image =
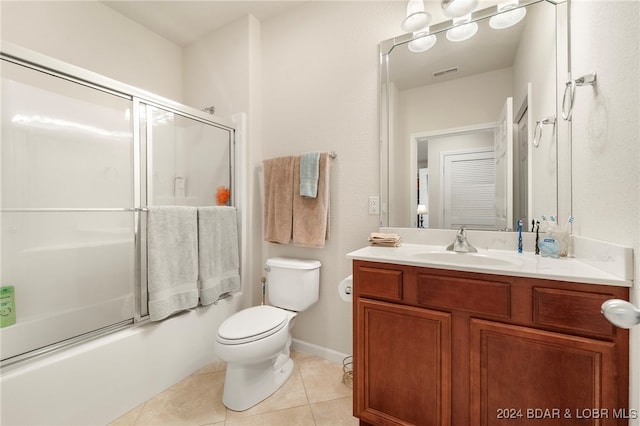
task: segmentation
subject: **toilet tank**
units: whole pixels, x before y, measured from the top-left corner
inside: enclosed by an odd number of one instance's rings
[[[267,285],[268,296],[270,304],[281,308],[298,312],[306,309],[317,301],[319,296],[319,274],[321,263],[316,260],[309,260],[280,257],[266,259]]]

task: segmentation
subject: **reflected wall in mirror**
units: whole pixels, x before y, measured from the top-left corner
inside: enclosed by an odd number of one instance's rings
[[[531,219],[558,214],[558,132],[554,120],[557,115],[558,82],[564,78],[566,64],[565,49],[557,47],[565,38],[556,31],[566,31],[566,18],[558,19],[558,4],[545,1],[533,1],[521,7],[527,13],[519,23],[504,29],[494,29],[489,25],[490,17],[497,13],[495,5],[474,13],[472,18],[478,25],[478,32],[466,41],[454,42],[445,37],[452,21],[432,26],[430,32],[437,38],[434,46],[420,53],[409,47],[413,37],[410,33],[381,43],[381,188],[382,203],[381,227],[457,228],[463,225],[471,229],[514,230],[518,219],[523,219],[524,229],[531,229]]]

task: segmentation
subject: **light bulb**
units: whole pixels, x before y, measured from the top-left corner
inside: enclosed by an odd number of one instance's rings
[[[431,15],[424,11],[425,9],[423,0],[408,0],[406,18],[402,21],[401,26],[402,30],[406,32],[416,32],[428,26],[431,21]]]
[[[478,4],[478,0],[442,0],[441,5],[444,15],[451,18],[460,17],[466,15],[470,13],[476,8]]]
[[[494,29],[504,29],[512,26],[516,24],[522,20],[526,14],[526,8],[522,7],[523,8],[518,8],[509,10],[493,16],[490,18],[489,23],[490,27]]]
[[[411,52],[418,53],[426,51],[433,47],[436,43],[436,35],[429,35],[429,30],[425,31],[414,33],[414,37],[408,44],[408,48]]]
[[[471,18],[471,14],[464,16],[453,20],[454,27],[448,30],[446,34],[447,39],[453,42],[460,42],[468,39],[474,36],[478,30],[478,24],[475,22],[469,22]]]

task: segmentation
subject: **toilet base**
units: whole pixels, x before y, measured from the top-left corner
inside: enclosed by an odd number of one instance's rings
[[[275,360],[271,359],[261,363],[248,365],[246,364],[237,364],[229,363],[227,367],[223,395],[223,404],[228,408],[234,411],[244,411],[264,400],[280,388],[289,378],[293,372],[294,364],[293,360],[288,356],[281,353]]]

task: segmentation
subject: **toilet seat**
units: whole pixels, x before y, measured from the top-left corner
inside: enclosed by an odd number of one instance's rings
[[[276,307],[265,305],[261,305],[242,310],[234,314],[225,320],[218,329],[217,341],[222,344],[233,345],[241,344],[251,342],[262,339],[277,332],[287,325],[288,312],[284,310]]]

